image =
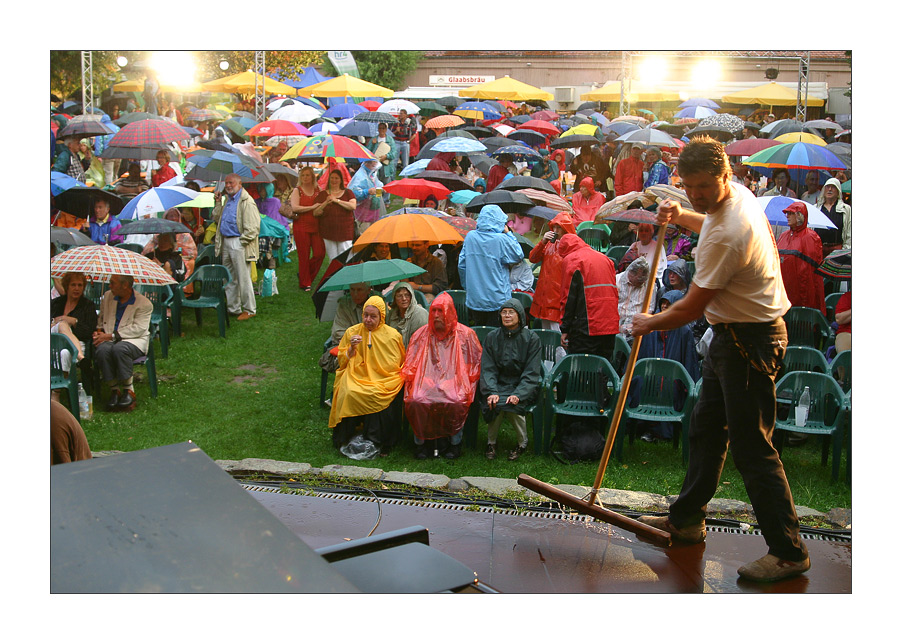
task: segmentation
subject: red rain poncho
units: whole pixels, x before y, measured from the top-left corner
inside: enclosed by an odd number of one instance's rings
[[[452,436],[462,429],[473,401],[476,387],[480,374],[482,348],[474,330],[459,323],[453,301],[449,294],[441,293],[430,305],[428,325],[420,328],[411,337],[401,374],[405,382],[405,413],[418,439],[429,440]],[[440,333],[435,328],[435,320],[440,317],[446,326]]]
[[[574,273],[579,270],[582,275],[589,334],[593,336],[615,334],[619,332],[618,293],[613,262],[607,256],[592,249],[586,242],[576,235],[567,234],[558,242],[559,248],[558,252],[563,256],[562,274],[560,295],[561,299],[560,308],[565,309]]]
[[[780,255],[781,271],[784,287],[792,306],[801,306],[817,309],[826,315],[824,288],[823,279],[814,272],[823,260],[822,242],[818,234],[807,226],[808,215],[804,205],[793,203],[787,210],[792,209],[803,216],[802,223],[795,228],[783,232],[777,242],[777,247]]]
[[[563,271],[562,267],[563,259],[558,250],[559,242],[547,243],[544,238],[530,251],[529,260],[532,264],[541,264],[541,269],[529,313],[533,318],[557,322],[561,321],[561,301],[560,284]],[[575,234],[575,227],[571,218],[567,213],[560,213],[550,222],[550,226],[559,225],[568,233]]]
[[[594,221],[595,217],[599,210],[604,204],[606,200],[603,194],[595,190],[594,183],[594,179],[590,176],[582,178],[579,188],[587,187],[588,197],[583,196],[582,192],[578,191],[573,194],[572,203],[574,214],[574,222],[577,224],[587,221]]]

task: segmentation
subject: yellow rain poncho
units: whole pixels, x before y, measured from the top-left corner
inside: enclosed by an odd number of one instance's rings
[[[385,324],[386,310],[385,302],[381,296],[371,296],[363,306],[375,306],[380,312],[379,325],[370,333],[362,323],[349,327],[342,338],[338,348],[338,358],[339,368],[336,372],[329,423],[329,428],[334,428],[345,418],[360,417],[382,411],[389,406],[403,387],[403,379],[400,372],[405,356],[405,350],[402,338],[399,332]],[[363,341],[357,345],[355,356],[349,358],[347,354],[351,346],[351,338],[355,335],[362,335]]]

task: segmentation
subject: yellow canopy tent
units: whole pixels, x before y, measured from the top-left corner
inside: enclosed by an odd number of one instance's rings
[[[358,78],[343,74],[343,75],[302,88],[297,91],[299,95],[307,97],[311,96],[328,97],[377,97],[388,98],[394,95],[394,91]]]
[[[241,74],[237,73],[231,75],[215,79],[202,83],[201,87],[203,92],[223,92],[225,91],[222,86],[223,83],[236,78]]]
[[[458,92],[459,96],[467,98],[526,101],[531,100],[541,100],[545,101],[554,100],[554,96],[550,93],[507,76],[502,78],[472,86]]]
[[[661,89],[632,80],[627,89],[629,90],[625,97],[630,103],[647,102],[656,102],[681,100],[677,92]],[[619,81],[609,81],[602,87],[581,95],[581,101],[597,101],[608,102],[620,100],[621,85]]]
[[[233,77],[221,80],[220,85],[221,89],[219,91],[230,93],[238,93],[245,94],[254,92],[256,88],[255,72],[247,71],[239,74]],[[296,92],[295,88],[270,77],[263,75],[263,88],[265,93],[272,94],[283,94],[287,96],[293,96]]]
[[[784,86],[772,81],[768,83],[721,97],[722,102],[745,105],[756,104],[771,106],[793,106],[797,104],[797,91]],[[809,96],[806,103],[810,106],[823,106],[824,100]]]

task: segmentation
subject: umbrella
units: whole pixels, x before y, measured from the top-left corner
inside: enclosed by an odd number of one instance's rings
[[[263,171],[262,167],[255,161],[245,155],[234,152],[213,151],[205,150],[197,150],[188,154],[188,160],[196,165],[185,177],[211,181],[217,180],[221,181],[223,176],[230,174],[237,174],[243,178],[250,179],[255,177]],[[196,173],[197,168],[204,168],[207,172]],[[211,177],[205,180],[204,176]],[[219,175],[218,180],[215,175]]]
[[[467,118],[477,120],[495,120],[501,118],[501,113],[492,106],[485,102],[477,101],[470,101],[460,104],[452,113],[463,118]]]
[[[262,136],[268,137],[277,136],[311,136],[312,132],[306,127],[296,122],[282,119],[269,119],[253,126],[244,133],[245,137]]]
[[[533,113],[530,117],[537,120],[550,121],[555,121],[559,119],[560,115],[554,111],[548,110],[544,110]]]
[[[421,101],[416,104],[419,110],[419,115],[429,117],[444,115],[448,114],[448,111],[446,107],[434,101]]]
[[[377,110],[381,103],[375,100],[364,100],[357,104],[365,108],[369,111],[373,111]]]
[[[158,234],[171,233],[176,234],[193,232],[189,228],[180,222],[154,217],[149,217],[126,222],[120,228],[117,234],[123,235],[138,234]]]
[[[389,113],[393,115],[398,115],[403,108],[408,114],[418,114],[421,108],[417,104],[405,99],[394,99],[383,102],[376,111]]]
[[[851,280],[851,249],[841,249],[831,252],[814,272],[826,277],[839,280]]]
[[[505,190],[494,190],[490,192],[482,194],[472,200],[468,205],[468,209],[479,209],[486,205],[497,205],[504,213],[516,212],[521,213],[537,205],[522,193]]]
[[[71,248],[51,258],[51,277],[58,278],[69,272],[83,272],[88,280],[104,282],[114,275],[125,275],[133,277],[135,283],[164,285],[177,283],[163,268],[150,259],[134,252],[113,246],[96,244]]]
[[[826,130],[831,129],[837,132],[845,129],[838,123],[833,121],[822,119],[807,121],[802,125],[807,128],[819,130]]]
[[[559,129],[547,121],[533,118],[523,123],[517,127],[517,130],[533,130],[541,133],[545,135],[558,135],[561,133]]]
[[[453,130],[449,130],[442,134],[446,134],[449,132],[456,132],[460,135],[469,135],[478,140],[479,139],[488,138],[496,135],[500,130],[473,125],[467,125],[467,126],[456,128]]]
[[[550,221],[556,217],[561,211],[551,208],[543,206],[535,206],[521,213],[526,216],[537,217]]]
[[[808,227],[812,228],[829,229],[836,229],[836,227],[824,213],[816,206],[800,200],[782,196],[770,196],[768,197],[757,197],[758,202],[764,211],[769,223],[778,226],[787,226],[788,223],[783,212],[788,206],[794,203],[803,203],[808,213]]]
[[[327,122],[322,122],[311,125],[309,128],[311,135],[332,133],[337,132],[340,128],[333,123]]]
[[[714,101],[706,98],[692,98],[683,102],[678,106],[681,108],[685,108],[699,106],[709,108],[713,110],[720,109],[720,105]]]
[[[108,145],[103,151],[102,156],[103,160],[116,159],[143,160],[150,160],[155,159],[158,152],[162,150],[170,150],[169,144],[159,143],[136,147],[126,146],[116,146]],[[183,136],[188,137],[187,132]],[[209,143],[205,141],[201,143]]]
[[[397,123],[397,118],[390,113],[377,111],[369,111],[354,115],[354,120],[377,123],[381,122],[390,125]]]
[[[671,186],[663,184],[658,184],[647,187],[644,192],[643,205],[648,206],[654,203],[669,200],[679,201],[684,209],[692,209],[692,206],[684,190]]]
[[[641,191],[634,191],[616,197],[612,200],[606,203],[599,209],[598,214],[604,216],[621,212],[627,210],[629,205],[638,199],[646,208],[656,202],[654,197]]]
[[[470,154],[468,157],[472,165],[476,167],[481,172],[487,176],[492,166],[497,165],[498,161],[488,156],[479,154]]]
[[[70,188],[78,186],[87,188],[87,186],[74,178],[67,174],[54,171],[51,171],[51,195],[56,196]]]
[[[705,126],[700,126],[693,129],[686,133],[687,137],[691,138],[695,136],[710,136],[723,142],[727,142],[735,138],[735,134],[723,126],[717,125],[709,125]]]
[[[221,121],[227,119],[228,117],[217,111],[208,109],[193,110],[188,116],[186,120],[195,122],[216,121]]]
[[[379,219],[364,231],[353,245],[354,250],[361,249],[372,243],[395,243],[403,247],[409,247],[409,243],[413,241],[422,241],[432,244],[455,244],[463,240],[460,234],[452,227],[440,218],[430,215],[405,213]]]
[[[124,204],[121,198],[113,193],[93,187],[74,186],[60,193],[54,197],[54,206],[60,210],[81,219],[88,219],[94,214],[94,203],[98,200],[106,200],[110,205],[110,214],[115,217],[122,211]]]
[[[143,120],[163,120],[163,117],[145,112],[139,112],[133,112],[127,113],[118,118],[113,121],[114,124],[121,127],[131,123]]]
[[[489,155],[496,158],[504,154],[510,155],[515,161],[526,161],[533,158],[541,158],[541,154],[535,150],[524,145],[509,145],[497,149]]]
[[[580,112],[588,110],[598,110],[602,108],[601,102],[597,101],[587,101],[589,102],[584,102],[579,105],[576,111]]]
[[[583,134],[575,134],[573,135],[563,135],[550,143],[549,147],[555,149],[576,148],[580,147],[597,145],[601,142],[594,136]]]
[[[729,144],[724,149],[725,153],[730,156],[750,156],[764,149],[781,144],[777,142],[769,139],[755,138],[753,139],[742,139]]]
[[[793,143],[798,142],[809,143],[815,145],[826,146],[826,141],[819,136],[805,132],[789,132],[772,138],[772,140],[782,143]]]
[[[357,283],[376,284],[384,284],[397,280],[409,278],[426,272],[426,270],[410,262],[398,259],[388,259],[363,262],[346,266],[336,271],[317,291],[333,291],[344,290]]]
[[[221,125],[236,134],[243,137],[248,130],[259,123],[255,120],[244,117],[234,117],[224,121]]]
[[[377,123],[373,122],[351,119],[337,130],[335,133],[346,137],[361,136],[368,138],[377,136],[378,132],[378,127]]]
[[[427,158],[419,159],[401,170],[398,176],[407,177],[415,175],[425,170],[431,159]]]
[[[203,136],[204,133],[197,129],[189,126],[182,125],[180,126],[190,137]]]
[[[614,213],[602,215],[605,220],[610,221],[620,221],[640,224],[647,223],[657,226],[656,222],[657,214],[650,211],[642,209],[632,209]]]
[[[149,189],[131,199],[123,208],[118,216],[119,220],[141,219],[151,214],[165,212],[170,209],[197,198],[199,193],[187,188],[175,186],[162,186]]]
[[[487,150],[486,146],[478,141],[463,137],[456,137],[437,139],[439,141],[430,148],[437,152],[455,152],[459,153],[482,152]]]
[[[678,145],[670,135],[664,132],[650,128],[646,128],[625,134],[617,138],[617,141],[640,145],[668,147],[678,147]]]
[[[472,184],[464,178],[452,172],[432,170],[426,170],[417,174],[417,178],[424,179],[433,180],[443,185],[450,190],[454,191],[464,189],[473,189]]]
[[[623,121],[612,121],[611,123],[602,127],[602,131],[606,134],[610,132],[613,132],[620,136],[632,131],[640,129],[640,127],[634,123]]]
[[[325,118],[350,118],[360,113],[367,112],[367,109],[355,103],[340,103],[330,107],[321,116]]]
[[[474,198],[482,193],[470,190],[460,190],[451,192],[449,198],[452,203],[466,205]]]
[[[566,200],[556,193],[551,193],[533,188],[521,188],[515,191],[527,197],[536,204],[554,209],[557,212],[572,212],[572,207]]]
[[[279,163],[264,163],[263,167],[274,177],[278,175],[285,175],[291,187],[296,187],[298,180],[298,171]]]
[[[837,169],[847,169],[846,165],[829,150],[822,146],[799,142],[783,144],[765,149],[749,157],[742,162],[746,165],[775,168],[832,170]]]
[[[90,237],[73,228],[68,228],[51,226],[50,240],[54,243],[69,246],[83,246],[97,244]]]
[[[446,220],[450,217],[446,213],[432,208],[413,206],[405,206],[383,216],[386,217],[390,217],[408,214],[427,215],[440,218],[441,219]]]
[[[528,122],[530,120],[534,120],[531,115],[515,115],[508,118],[507,121],[514,123],[518,125]]]
[[[451,216],[451,217],[442,218],[446,223],[456,230],[464,238],[468,232],[476,229],[477,221],[469,217]]]
[[[504,181],[495,188],[497,190],[508,190],[515,191],[523,189],[530,189],[556,195],[558,194],[548,181],[536,177],[528,176],[514,176]]]
[[[291,147],[281,159],[285,161],[296,158],[301,159],[320,159],[340,157],[345,158],[367,159],[371,160],[376,158],[370,151],[353,139],[335,134],[327,134],[310,137]]]
[[[713,116],[717,114],[714,110],[703,106],[691,106],[682,109],[674,115],[678,118],[694,118],[701,119],[706,117]]]
[[[454,128],[441,133],[436,136],[436,139],[444,139],[458,137],[462,137],[470,139],[474,141],[478,140],[475,134],[471,133],[468,129],[460,128]]]
[[[807,127],[800,122],[794,119],[782,119],[760,128],[759,133],[768,135],[768,138],[774,139],[784,134],[796,132],[803,132],[817,136],[820,134],[815,130]]]
[[[108,141],[108,147],[141,147],[151,145],[168,144],[174,142],[186,140],[188,137],[187,133],[176,124],[166,120],[157,120],[149,119],[126,124]]]
[[[530,146],[539,146],[545,143],[547,136],[539,132],[532,130],[516,130],[507,134],[507,137],[513,141],[518,141]]]
[[[740,117],[730,114],[717,114],[703,118],[699,122],[699,126],[717,126],[722,128],[731,133],[740,133],[745,126],[745,121]]]
[[[300,103],[294,103],[282,107],[274,111],[270,116],[270,120],[286,120],[298,123],[308,123],[321,117],[322,111],[308,105]]]
[[[453,109],[466,102],[466,100],[462,98],[455,96],[446,96],[435,100],[436,103]]]
[[[599,129],[598,125],[592,123],[586,122],[570,128],[560,136],[563,137],[561,138],[582,135],[586,135],[594,137],[597,139],[598,129]]]
[[[492,126],[489,134],[487,136],[492,138],[496,132],[502,136],[507,137],[511,132],[515,132],[516,129],[508,125],[501,123],[497,123]],[[487,128],[480,128],[483,129],[489,129]]]
[[[444,113],[434,117],[425,122],[424,126],[431,129],[450,128],[466,123],[461,117],[451,114]]]
[[[405,178],[385,184],[383,189],[388,193],[411,199],[422,200],[433,195],[436,199],[444,199],[452,192],[442,184],[432,181],[421,179],[411,179]]]
[[[852,145],[848,143],[837,142],[826,145],[825,147],[839,158],[844,163],[850,168],[852,167]]]
[[[496,136],[494,137],[490,137],[480,140],[480,143],[486,147],[486,151],[490,153],[497,149],[515,144],[515,141],[512,140],[505,137]]]
[[[115,130],[101,121],[101,117],[93,115],[83,115],[74,117],[63,127],[56,134],[57,138],[61,139],[72,136],[83,138],[98,136],[104,136],[110,134],[114,134]]]

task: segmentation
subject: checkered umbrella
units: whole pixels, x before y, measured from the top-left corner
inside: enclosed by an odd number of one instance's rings
[[[89,281],[108,281],[111,276],[118,275],[132,276],[136,284],[149,284],[162,285],[178,283],[158,265],[148,258],[134,252],[108,245],[86,245],[72,248],[51,258],[51,278],[61,278],[66,272],[82,272]]]
[[[149,119],[131,123],[124,126],[110,139],[108,145],[114,147],[138,147],[163,144],[185,140],[189,138],[186,132],[175,123],[165,120],[157,120]]]
[[[101,121],[101,116],[97,115],[84,115],[74,117],[66,126],[60,129],[57,133],[57,138],[60,139],[71,136],[87,137],[102,136],[115,133],[114,129]]]

